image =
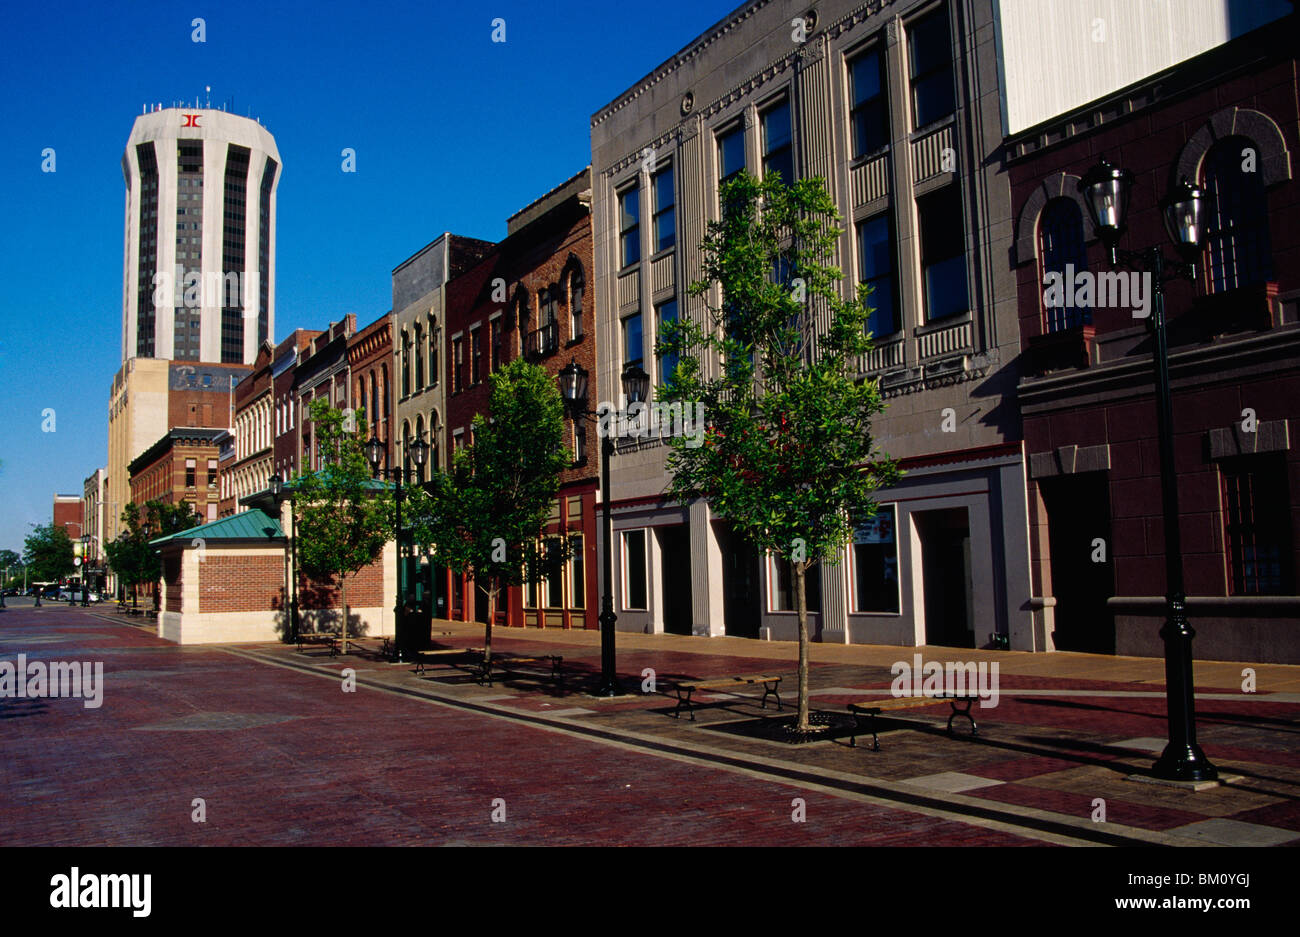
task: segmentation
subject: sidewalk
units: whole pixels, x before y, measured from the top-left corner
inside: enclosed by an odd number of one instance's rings
[[[1196,664],[1199,743],[1228,783],[1200,792],[1141,781],[1167,739],[1162,660],[960,649],[811,645],[810,700],[813,709],[846,717],[846,703],[869,696],[888,696],[894,661],[997,661],[1001,696],[996,707],[972,709],[980,730],[973,738],[958,720],[954,737],[946,734],[947,704],[910,710],[881,725],[880,751],[871,751],[870,734],[852,749],[844,732],[802,746],[772,739],[763,720],[790,714],[796,694],[796,644],[739,639],[619,633],[616,662],[627,696],[604,700],[573,691],[560,698],[543,682],[523,677],[480,688],[468,672],[437,665],[418,678],[410,665],[396,665],[358,654],[342,657],[265,645],[240,651],[258,659],[332,677],[351,665],[363,684],[577,737],[591,738],[677,760],[724,767],[756,777],[797,780],[816,789],[951,818],[995,830],[1035,828],[1039,841],[1235,845],[1300,844],[1300,666],[1259,665],[1255,694],[1242,693],[1242,665],[1215,661]],[[593,684],[601,664],[598,632],[499,628],[493,631],[493,652],[524,655],[561,654],[570,685]],[[785,713],[759,709],[761,688],[699,695],[696,722],[673,718],[672,680],[758,672],[786,674],[781,690]],[[484,627],[475,623],[437,621],[433,641],[444,646],[481,647]],[[655,692],[641,692],[650,670],[656,680]]]

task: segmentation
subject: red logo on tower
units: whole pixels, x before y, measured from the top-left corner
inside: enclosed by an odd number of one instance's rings
[[[187,128],[190,127],[200,128],[198,121],[201,115],[197,114],[185,114],[181,115],[185,118],[185,122],[182,126]]]

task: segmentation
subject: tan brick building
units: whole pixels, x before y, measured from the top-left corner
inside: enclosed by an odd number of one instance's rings
[[[130,500],[139,506],[154,500],[169,504],[189,503],[202,520],[217,520],[220,496],[219,471],[219,438],[225,430],[217,428],[174,428],[129,464]]]

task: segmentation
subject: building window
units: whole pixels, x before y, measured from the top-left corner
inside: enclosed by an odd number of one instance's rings
[[[625,586],[624,608],[630,610],[644,610],[648,608],[647,599],[648,594],[645,529],[622,532]]]
[[[427,337],[428,347],[427,351],[428,363],[428,384],[431,388],[437,385],[439,376],[438,359],[438,330],[435,322],[431,317],[428,322]]]
[[[430,412],[430,429],[429,450],[427,460],[430,467],[430,476],[432,479],[432,473],[441,470],[440,453],[440,442],[442,430],[438,414],[436,410]]]
[[[882,148],[890,142],[889,114],[882,54],[874,49],[854,59],[849,65],[852,104],[851,115],[853,150],[853,158],[857,158]]]
[[[493,373],[500,369],[502,362],[502,338],[503,334],[502,319],[493,319],[489,324],[490,364],[489,373]]]
[[[914,129],[919,129],[946,117],[955,111],[955,87],[952,54],[952,43],[946,7],[908,26],[908,41]]]
[[[186,488],[194,488],[196,485],[196,463],[195,459],[186,459],[185,464],[185,484]]]
[[[643,355],[642,319],[640,310],[622,319],[622,347],[624,367],[631,365],[641,366]]]
[[[1048,276],[1054,274],[1059,276],[1066,296],[1071,296],[1070,301],[1058,306],[1046,306],[1046,332],[1054,332],[1093,322],[1091,306],[1080,307],[1073,301],[1074,283],[1070,273],[1088,271],[1088,263],[1085,243],[1082,213],[1078,205],[1073,199],[1061,197],[1050,200],[1042,213],[1039,230],[1039,248],[1042,264],[1045,296]]]
[[[481,335],[481,328],[476,328],[470,332],[471,374],[471,384],[479,384],[483,378],[482,368],[483,358]]]
[[[658,305],[656,311],[657,335],[662,336],[664,325],[676,321],[678,313],[677,300],[674,298]],[[678,363],[678,356],[674,353],[669,353],[658,357],[659,371],[659,381],[661,385],[671,382]]]
[[[921,247],[921,259],[927,321],[933,321],[966,312],[969,308],[962,208],[959,185],[952,184],[917,200]]]
[[[452,346],[453,356],[453,392],[460,392],[463,388],[463,337],[454,337]]]
[[[781,181],[790,186],[795,180],[790,106],[788,101],[784,101],[763,113],[761,118],[763,147],[763,172],[765,178],[773,174],[779,174]]]
[[[895,507],[891,505],[880,506],[871,518],[855,524],[852,550],[854,585],[853,609],[857,612],[899,612],[899,585]]]
[[[415,327],[415,335],[414,342],[415,346],[414,367],[414,387],[417,392],[422,391],[424,384],[424,333],[422,328],[418,323]]]
[[[653,177],[654,207],[654,235],[656,252],[667,250],[675,245],[675,197],[673,168],[670,166]]]
[[[545,565],[544,581],[545,589],[545,608],[558,609],[565,607],[564,589],[565,571],[565,563],[562,559],[561,541],[560,537],[548,537],[543,542]]]
[[[574,436],[574,460],[575,464],[585,462],[587,457],[586,440],[586,430],[585,423],[581,420],[573,420]]]
[[[719,189],[745,168],[744,125],[737,125],[718,135],[717,140],[719,175]]]
[[[423,440],[425,434],[424,423],[424,419],[422,415],[417,415],[415,430],[415,434],[412,441]],[[415,467],[415,474],[418,482],[422,484],[425,480],[425,465],[419,465]]]
[[[628,267],[640,261],[639,207],[639,187],[634,185],[619,194],[620,220],[620,238],[622,267]]]
[[[1207,275],[1209,292],[1216,293],[1261,283],[1271,279],[1273,275],[1266,193],[1259,173],[1242,171],[1242,153],[1247,148],[1258,150],[1251,141],[1242,137],[1230,137],[1215,144],[1206,158],[1207,229],[1206,234],[1208,252]]]
[[[409,334],[403,329],[401,340],[401,360],[402,380],[401,384],[403,397],[407,396],[411,393],[410,374],[410,341]]]
[[[889,213],[883,213],[859,223],[857,229],[859,256],[859,281],[872,287],[868,302],[871,309],[868,320],[868,328],[873,336],[891,335],[899,331],[899,323],[894,260],[894,243],[892,217]]]
[[[584,334],[583,324],[585,281],[581,266],[575,266],[569,276],[569,303],[571,322],[571,339],[578,339]]]
[[[218,476],[217,461],[209,458],[207,466],[207,485],[209,489],[216,489]]]
[[[1292,554],[1290,540],[1290,514],[1285,508],[1290,502],[1288,497],[1285,459],[1280,456],[1262,455],[1226,459],[1219,463],[1223,487],[1223,505],[1224,539],[1226,551],[1229,595],[1282,594],[1291,592]]]
[[[773,576],[771,594],[772,611],[797,612],[797,599],[792,565],[789,560],[778,556],[772,556],[770,568]],[[820,566],[814,566],[805,571],[805,605],[807,611],[821,613]]]
[[[579,610],[586,608],[585,597],[586,587],[584,561],[584,540],[582,535],[578,534],[569,536],[570,558],[569,566],[570,574],[570,583],[568,608]]]

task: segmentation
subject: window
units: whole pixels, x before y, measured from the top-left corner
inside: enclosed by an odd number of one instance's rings
[[[778,556],[771,556],[771,567],[773,578],[771,596],[773,611],[784,611],[797,612],[797,599],[792,565],[789,560]],[[814,566],[805,571],[805,605],[808,612],[821,612],[820,566]]]
[[[577,339],[583,335],[583,324],[585,281],[581,267],[575,267],[570,275],[569,284],[571,327],[571,339]]]
[[[937,320],[968,311],[969,307],[962,219],[963,215],[959,185],[952,184],[917,200],[921,247],[921,259],[927,321]]]
[[[483,355],[482,351],[481,328],[476,328],[470,332],[471,364],[471,384],[479,384],[483,378],[482,369]]]
[[[1245,172],[1242,168],[1242,151],[1249,147],[1257,150],[1252,142],[1242,137],[1230,137],[1215,144],[1206,158],[1206,236],[1208,252],[1207,274],[1209,291],[1215,293],[1257,284],[1271,279],[1273,275],[1266,195],[1259,172]]]
[[[419,440],[423,440],[425,435],[424,420],[422,415],[418,415],[415,426],[415,433],[412,442]],[[420,484],[425,481],[425,465],[419,465],[415,467],[415,477]]]
[[[638,311],[622,319],[622,347],[624,368],[630,364],[640,366],[643,359],[642,314]]]
[[[432,473],[441,469],[440,454],[441,425],[437,411],[433,410],[430,414],[429,424],[430,428],[429,451],[427,458],[427,462],[430,467],[430,475],[432,479]]]
[[[410,374],[409,366],[410,364],[410,341],[409,334],[403,329],[401,340],[401,347],[402,393],[403,397],[407,396],[411,393]]]
[[[544,541],[545,571],[545,595],[547,608],[564,608],[564,594],[565,562],[560,558],[564,555],[561,546],[562,541],[557,537],[549,537]]]
[[[743,125],[736,125],[731,129],[718,135],[717,139],[719,174],[719,188],[745,168],[745,154]]]
[[[196,459],[185,459],[185,486],[188,488],[194,488],[196,485]]]
[[[424,333],[422,328],[418,323],[415,327],[415,364],[414,387],[417,392],[423,389],[424,383]]]
[[[402,441],[403,467],[408,473],[411,468],[410,447],[412,442],[410,424],[404,421],[402,425]]]
[[[914,129],[918,129],[942,119],[955,111],[955,87],[952,56],[952,43],[946,8],[912,24],[907,28]]]
[[[574,442],[574,463],[584,463],[587,457],[586,438],[586,429],[584,420],[573,420]]]
[[[849,65],[851,93],[852,156],[858,158],[879,149],[890,142],[888,102],[885,93],[885,77],[882,54],[874,50],[857,57]]]
[[[489,327],[490,361],[489,374],[500,369],[502,363],[501,356],[502,334],[502,320],[498,318],[490,322]]]
[[[460,392],[463,388],[463,337],[455,337],[453,340],[453,392]]]
[[[436,386],[439,378],[438,355],[439,351],[438,330],[432,317],[428,324],[427,338],[428,344],[427,356],[428,360],[428,385],[432,387]]]
[[[675,198],[673,170],[671,166],[653,176],[654,206],[654,235],[656,252],[667,250],[675,245]]]
[[[619,194],[620,218],[620,236],[622,267],[628,267],[640,261],[639,207],[639,188],[635,185]]]
[[[570,583],[568,607],[575,609],[582,609],[586,608],[585,599],[586,586],[584,566],[583,535],[571,535],[569,539],[570,555]]]
[[[871,308],[868,320],[868,329],[875,336],[890,335],[900,331],[894,265],[894,243],[892,217],[888,212],[865,220],[857,226],[859,254],[859,280],[873,288],[868,301]]]
[[[387,365],[383,364],[381,367],[381,383],[380,390],[383,409],[383,413],[385,420],[390,416],[390,404],[391,396],[390,392]]]
[[[763,152],[763,168],[764,178],[776,172],[787,186],[795,182],[790,105],[787,100],[763,113],[761,120],[762,124]]]
[[[371,371],[368,378],[369,388],[369,403],[366,410],[366,414],[373,428],[377,429],[379,418],[377,407],[377,398],[375,373]]]
[[[217,489],[217,460],[209,458],[207,466],[207,485],[209,489]]]
[[[1039,231],[1039,247],[1045,291],[1049,273],[1060,275],[1065,292],[1072,297],[1074,290],[1072,272],[1088,271],[1088,263],[1085,243],[1082,213],[1078,205],[1073,199],[1061,197],[1050,200],[1041,215]],[[1092,308],[1080,308],[1071,297],[1070,302],[1045,308],[1046,332],[1054,332],[1085,324],[1092,324]]]
[[[1227,553],[1228,590],[1230,595],[1282,594],[1291,592],[1292,554],[1290,540],[1287,481],[1285,458],[1273,455],[1255,455],[1222,460],[1219,465],[1223,488],[1224,541]]]
[[[647,597],[647,575],[645,529],[623,532],[623,551],[625,571],[625,585],[624,608],[631,610],[644,610],[648,608]]]
[[[657,334],[662,335],[662,330],[665,324],[676,321],[678,312],[677,307],[677,301],[675,298],[656,306]],[[659,356],[659,383],[662,385],[670,382],[677,366],[678,358],[675,353]]]
[[[870,519],[855,524],[852,550],[854,594],[853,609],[857,612],[900,612],[895,506],[883,504]]]

